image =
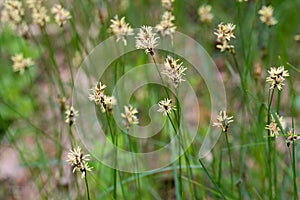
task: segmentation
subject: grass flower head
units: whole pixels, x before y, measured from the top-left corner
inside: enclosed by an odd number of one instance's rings
[[[229,45],[229,40],[230,42],[231,38],[235,38],[234,32],[233,32],[236,26],[234,24],[230,23],[225,24],[221,23],[220,23],[217,28],[215,32],[214,33],[217,37],[217,42],[219,43],[216,47],[222,52],[226,50],[230,52],[230,53],[234,53],[234,46],[230,44]]]
[[[23,54],[16,54],[16,55],[11,57],[11,59],[13,62],[13,71],[15,72],[19,71],[21,75],[22,74],[23,74],[26,68],[28,68],[28,67],[33,65],[34,64],[31,58],[24,58]]]
[[[75,124],[76,118],[77,117],[79,116],[79,112],[76,110],[75,110],[73,106],[69,107],[68,107],[65,112],[65,123],[69,124],[69,126],[73,126],[71,125]]]
[[[175,19],[171,12],[167,11],[165,11],[159,24],[155,27],[157,31],[162,35],[160,36],[170,36],[172,39],[176,29],[176,27],[173,22]]]
[[[212,7],[210,6],[212,5],[202,5],[202,6],[198,8],[198,14],[200,18],[200,21],[205,23],[210,24],[214,16],[211,12]]]
[[[21,1],[13,0],[5,0],[3,6],[4,7],[1,11],[1,22],[8,25],[9,26],[11,30],[15,31],[18,35],[23,36],[27,34],[29,29],[27,24],[24,19],[24,9]]]
[[[174,110],[176,110],[176,106],[174,105],[173,104],[171,99],[166,98],[163,100],[159,101],[158,105],[159,105],[158,113],[159,112],[163,113],[163,115],[167,116],[169,114]]]
[[[93,168],[88,166],[88,161],[90,161],[90,155],[88,154],[84,155],[81,151],[81,149],[82,148],[78,147],[70,151],[67,156],[67,160],[66,161],[70,163],[73,167],[73,174],[75,171],[79,171],[82,172],[81,178],[83,178],[86,176],[86,172],[93,170],[91,169]]]
[[[49,16],[47,14],[47,9],[45,7],[41,6],[42,7],[34,7],[32,10],[32,17],[33,23],[39,25],[41,27],[45,27],[45,26],[50,20]]]
[[[281,90],[283,85],[284,85],[285,77],[288,77],[289,75],[288,71],[286,70],[285,70],[284,66],[281,66],[277,68],[273,67],[268,71],[269,75],[266,79],[267,82],[270,82],[270,89],[273,89],[277,87],[278,90]]]
[[[168,56],[164,64],[165,70],[161,73],[164,74],[171,80],[171,81],[174,85],[175,88],[177,88],[180,83],[185,80],[182,77],[184,74],[185,76],[184,71],[188,69],[181,65],[184,63],[176,63],[180,60],[178,59],[176,60],[170,56]]]
[[[124,109],[124,113],[121,113],[122,118],[124,118],[124,124],[127,130],[128,129],[131,127],[131,126],[139,123],[139,120],[137,116],[136,115],[138,114],[138,110],[130,105],[126,106],[125,104]]]
[[[130,35],[133,35],[133,30],[130,26],[129,23],[126,23],[125,18],[126,17],[122,17],[119,21],[117,14],[113,19],[111,19],[110,31],[113,32],[111,33],[117,37],[116,41],[122,40],[125,46],[127,45],[127,41],[126,37]]]
[[[104,90],[106,87],[106,85],[101,82],[97,82],[95,86],[93,86],[95,87],[90,89],[89,100],[95,102],[96,105],[100,105],[99,104],[104,101],[104,95],[105,97]]]
[[[280,126],[277,124],[276,120],[272,114],[271,116],[271,120],[270,124],[266,125],[266,129],[270,131],[270,133],[269,137],[273,137],[277,138],[279,135],[280,130]],[[279,114],[276,114],[277,118],[278,118],[280,123],[283,128],[284,126],[284,124],[283,117],[278,115]]]
[[[288,135],[286,141],[288,148],[290,145],[291,144],[295,141],[299,139],[300,139],[300,137],[295,133],[294,129],[290,129],[288,133]]]
[[[268,25],[268,26],[272,26],[276,24],[277,24],[277,20],[273,17],[273,12],[274,10],[272,6],[264,6],[258,11],[258,14],[262,15],[260,17],[261,22],[262,22]]]
[[[228,116],[226,112],[227,111],[220,111],[219,115],[217,117],[217,122],[214,123],[213,126],[216,126],[221,128],[224,133],[225,131],[225,134],[228,130],[229,126],[233,121],[234,123],[233,116]]]
[[[17,24],[21,22],[24,15],[24,9],[21,1],[15,0],[6,0],[3,5],[4,7],[1,14],[1,21],[11,23],[16,25]]]
[[[103,112],[107,111],[108,113],[112,113],[113,107],[114,106],[117,104],[117,101],[115,97],[113,96],[109,96],[105,95],[104,98],[103,102],[100,105],[102,113]]]
[[[65,9],[59,4],[56,4],[52,7],[51,12],[53,15],[54,13],[54,17],[57,24],[61,27],[70,19],[72,18],[69,11]]]
[[[101,82],[97,82],[95,86],[93,86],[95,87],[90,89],[89,98],[89,100],[100,106],[100,110],[104,113],[106,111],[108,111],[110,113],[112,112],[113,106],[117,104],[117,102],[114,96],[108,96],[104,93],[104,89],[107,87]]]
[[[160,38],[156,36],[156,33],[152,32],[152,27],[148,26],[142,26],[140,29],[138,34],[136,38],[136,47],[137,49],[141,49],[145,50],[146,55],[148,53],[150,53],[153,57],[154,53],[154,49],[158,46],[158,42],[156,41]]]
[[[214,33],[217,37],[217,41],[220,42],[225,41],[223,40],[230,41],[231,38],[235,38],[234,32],[233,32],[236,26],[237,25],[235,25],[231,23],[223,24],[225,23],[220,23],[217,28],[215,32]]]

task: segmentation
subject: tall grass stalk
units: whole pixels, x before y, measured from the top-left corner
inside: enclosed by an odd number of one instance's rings
[[[215,188],[219,193],[220,197],[224,200],[226,200],[225,196],[219,187],[210,175],[207,170],[205,166],[202,162],[200,158],[198,160],[202,167],[202,168],[207,176],[214,186]]]
[[[297,200],[298,198],[297,182],[296,166],[296,155],[295,146],[295,142],[293,139],[292,144],[292,161],[293,177],[293,185],[294,193],[293,197],[294,195],[294,200]]]
[[[277,167],[277,143],[274,138],[273,149],[273,171],[274,183],[275,197],[277,197],[279,195],[278,192],[279,191],[278,188]],[[281,96],[281,92],[279,89],[277,95],[277,100],[276,111],[279,115],[280,112],[280,108]]]
[[[296,147],[295,140],[292,140],[292,150],[291,152],[289,145],[288,147],[290,158],[292,166],[293,180],[293,196],[294,200],[297,200],[298,198],[297,182],[296,165]],[[292,113],[292,131],[295,131],[294,126],[294,116]],[[292,101],[293,102],[294,100],[294,96],[293,94]],[[293,104],[295,103],[292,103],[292,110],[294,106]],[[295,132],[292,133],[295,134]]]
[[[141,199],[141,194],[142,196],[141,191],[140,181],[139,172],[137,171],[138,169],[138,163],[136,159],[138,159],[132,155],[132,161],[134,162],[136,170],[134,173],[136,180],[136,185],[138,193],[139,198],[137,199]],[[128,140],[130,151],[134,153],[137,153],[137,151],[135,147],[133,145],[130,137],[129,134],[124,132],[124,134],[126,134]]]
[[[90,195],[88,183],[87,178],[87,172],[85,175],[85,182],[87,197],[87,199],[90,200]]]
[[[117,178],[116,163],[115,164],[116,160],[116,153],[114,153],[114,159],[115,163],[114,161],[115,166],[113,168],[113,184],[114,188],[113,193],[113,198],[116,199],[117,199]],[[105,113],[106,117],[108,126],[109,126],[109,129],[112,141],[115,146],[116,143],[115,141],[116,139],[113,132],[110,121],[109,117],[106,111]]]
[[[228,138],[228,133],[226,132],[224,132],[225,136],[226,143],[228,151],[229,160],[230,168],[230,179],[231,191],[233,195],[233,168],[232,164],[231,151],[230,144]]]
[[[157,71],[159,75],[160,79],[162,83],[165,91],[168,98],[170,99],[170,96],[168,90],[167,91],[166,87],[164,87],[165,83],[163,79],[160,71],[157,65],[157,63],[154,57],[154,55],[151,55],[153,61],[155,65]]]
[[[273,199],[273,191],[272,174],[272,144],[273,138],[270,137],[270,130],[268,130],[268,167],[269,167],[267,171],[268,171],[268,184],[269,182],[268,189],[269,200]],[[268,103],[267,114],[267,123],[270,124],[271,118],[271,106],[274,95],[274,89],[272,89],[271,92],[269,91]]]
[[[179,133],[176,129],[176,128],[169,114],[167,114],[169,122],[170,122],[175,133],[175,138],[177,134],[179,142],[178,153],[179,153],[178,155],[179,171],[179,187],[180,191],[179,192],[180,196],[177,198],[176,196],[176,199],[181,199],[182,195],[183,197],[183,192],[182,177],[181,160],[181,145],[180,136],[178,135]]]

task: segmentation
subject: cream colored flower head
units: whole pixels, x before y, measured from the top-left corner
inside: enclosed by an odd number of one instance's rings
[[[113,96],[109,96],[105,95],[104,98],[103,102],[100,107],[102,112],[105,112],[106,111],[111,114],[113,109],[113,106],[117,105],[117,101],[115,97]]]
[[[100,103],[104,101],[104,95],[105,97],[104,90],[106,87],[106,85],[101,82],[97,82],[95,86],[94,87],[90,89],[89,98],[89,100],[94,102],[97,105],[102,104]]]
[[[291,144],[295,141],[299,139],[300,139],[299,135],[296,134],[294,130],[295,129],[290,129],[287,134],[286,142],[288,147],[291,145],[289,144]]]
[[[236,1],[242,3],[243,2],[247,2],[249,0],[238,0]]]
[[[69,107],[68,107],[65,112],[65,123],[69,124],[69,126],[71,126],[75,124],[76,118],[77,117],[79,116],[79,112],[76,110],[75,110],[73,106]]]
[[[54,17],[57,24],[61,27],[70,19],[72,18],[69,11],[65,9],[59,4],[56,4],[52,7],[51,12],[53,15],[54,13]]]
[[[16,54],[16,55],[11,57],[11,59],[13,62],[13,71],[15,72],[19,71],[21,75],[22,74],[23,74],[25,70],[26,69],[34,64],[34,63],[31,58],[24,58],[23,54]]]
[[[121,113],[122,118],[124,118],[124,124],[127,130],[128,129],[131,127],[131,126],[139,123],[139,120],[137,116],[136,115],[138,114],[138,110],[130,105],[126,106],[124,106],[124,113]]]
[[[176,110],[176,106],[174,105],[173,104],[171,99],[166,98],[163,100],[159,101],[158,105],[159,105],[158,113],[159,112],[163,113],[163,115],[167,116],[169,114],[174,110]]]
[[[230,52],[230,53],[234,53],[234,46],[230,44],[229,45],[229,40],[230,42],[231,38],[235,38],[234,32],[233,32],[236,26],[234,24],[230,23],[225,24],[221,23],[220,23],[214,33],[217,37],[217,42],[219,43],[216,47],[222,52],[226,50]]]
[[[50,20],[49,16],[47,14],[47,9],[45,7],[41,6],[42,7],[34,7],[32,11],[32,17],[33,23],[39,25],[41,27],[45,27],[46,25]]]
[[[158,41],[156,41],[160,38],[156,36],[158,35],[152,31],[152,27],[148,26],[143,26],[139,29],[139,33],[137,34],[136,41],[136,47],[137,49],[141,49],[145,50],[146,55],[148,53],[150,53],[153,57],[154,53],[154,49],[158,46]]]
[[[164,72],[163,70],[162,74],[166,75],[169,79],[174,85],[174,86],[176,89],[183,80],[184,82],[184,79],[182,78],[184,74],[184,70],[185,72],[187,68],[181,65],[183,64],[179,59],[175,60],[173,57],[169,56],[168,56],[165,61],[164,66]]]
[[[279,135],[280,130],[281,132],[280,127],[277,123],[275,118],[272,114],[271,116],[271,120],[270,124],[266,125],[266,130],[267,128],[270,132],[270,133],[269,137],[273,137],[277,138]],[[285,127],[285,123],[282,116],[280,116],[276,113],[277,118],[278,118],[280,123],[283,128]]]
[[[273,10],[274,10],[272,6],[271,5],[269,6],[264,6],[258,11],[258,14],[262,15],[260,17],[261,22],[265,23],[269,26],[273,26],[273,25],[277,24],[277,20],[273,17]]]
[[[214,16],[211,12],[212,7],[210,6],[212,5],[203,5],[199,7],[198,10],[198,14],[200,18],[200,21],[206,23],[210,24]]]
[[[24,19],[24,9],[21,1],[15,0],[5,0],[3,6],[4,7],[1,11],[1,22],[9,26],[11,30],[15,31],[19,36],[23,36],[27,34],[29,29],[27,24]]]
[[[289,74],[287,70],[285,70],[284,66],[281,66],[277,68],[273,67],[268,71],[269,75],[266,79],[266,82],[270,82],[270,89],[273,89],[277,87],[278,90],[281,90],[283,85],[284,85],[285,77],[289,77]]]
[[[122,40],[125,46],[127,45],[127,36],[134,35],[133,30],[129,24],[130,23],[126,23],[125,18],[126,17],[122,17],[119,21],[117,14],[113,19],[111,19],[110,31],[113,32],[111,33],[117,37],[116,41]]]
[[[1,14],[1,20],[2,22],[6,22],[11,23],[15,25],[22,22],[22,18],[24,15],[24,9],[21,1],[15,0],[6,0],[3,5],[4,7]]]
[[[235,25],[231,23],[229,23],[225,24],[221,22],[218,26],[215,32],[214,33],[217,37],[217,41],[220,42],[225,41],[223,40],[230,41],[231,38],[235,38],[234,32],[233,32],[236,26],[237,25]]]
[[[86,176],[86,172],[93,170],[91,169],[93,168],[88,166],[88,161],[90,161],[90,155],[88,154],[84,155],[81,151],[81,149],[82,148],[78,147],[70,151],[67,156],[67,160],[66,161],[70,163],[72,165],[73,169],[73,174],[75,171],[79,171],[82,172],[81,178],[83,178]]]
[[[172,11],[173,9],[173,4],[175,0],[162,0],[161,2],[163,7],[169,11]]]
[[[219,115],[217,117],[217,122],[213,123],[213,126],[216,126],[221,128],[224,133],[225,131],[225,134],[228,130],[229,126],[233,121],[234,123],[233,116],[228,116],[226,112],[227,111],[220,111]]]
[[[104,93],[104,89],[107,87],[101,82],[97,82],[95,86],[94,87],[90,89],[89,98],[89,100],[100,106],[100,109],[103,113],[107,111],[110,113],[112,112],[113,106],[117,104],[117,101],[114,96],[108,96]]]
[[[158,33],[159,32],[163,37],[166,36],[170,36],[172,39],[176,29],[176,27],[173,22],[175,19],[171,12],[167,11],[165,11],[159,24],[155,27]]]

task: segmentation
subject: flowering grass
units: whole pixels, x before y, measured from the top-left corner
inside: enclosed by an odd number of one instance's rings
[[[32,198],[22,189],[30,190],[36,199],[294,199],[298,199],[299,181],[299,112],[300,108],[299,65],[299,12],[300,2],[292,0],[257,1],[251,0],[198,1],[176,0],[135,1],[123,0],[80,1],[6,0],[0,3],[0,50],[1,54],[0,95],[0,129],[1,149],[11,148],[18,153],[19,165],[25,171],[19,179],[0,171],[0,199]],[[179,55],[177,31],[187,35],[203,47],[214,62],[219,72],[219,76],[202,77],[188,59],[183,56],[195,53],[192,44]],[[211,99],[213,91],[205,84],[207,79],[218,80],[224,84],[226,97],[215,101],[227,101],[226,106],[214,111],[211,106],[215,100]],[[108,57],[116,53],[120,56],[105,66],[106,61],[96,51],[96,45],[105,43],[109,37],[115,43],[105,49]],[[211,145],[217,143],[204,155],[199,153],[209,137]],[[135,75],[128,80],[126,76],[145,64],[149,64],[142,74],[134,71]],[[129,87],[137,80],[148,84],[140,85],[132,92]],[[146,160],[144,155],[165,149],[169,149]],[[195,105],[187,88],[191,88],[198,100]],[[194,124],[199,124],[196,129],[196,137],[190,139]],[[76,88],[78,82],[86,84],[86,88]],[[88,65],[96,65],[95,71],[89,71]],[[161,49],[166,43],[173,51]],[[94,118],[86,114],[89,110],[93,110]],[[196,57],[200,64],[206,57]],[[96,77],[100,71],[104,71],[101,77]],[[87,104],[78,104],[77,98]],[[84,78],[78,75],[84,70]],[[84,133],[77,133],[83,127]],[[4,167],[8,160],[1,163]],[[210,66],[202,66],[205,70]]]

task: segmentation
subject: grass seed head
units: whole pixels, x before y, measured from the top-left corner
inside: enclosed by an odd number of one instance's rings
[[[72,18],[69,11],[65,9],[59,4],[56,4],[52,7],[51,12],[53,15],[54,13],[55,22],[61,27],[70,19]]]
[[[133,31],[133,30],[129,24],[130,23],[126,23],[125,18],[126,17],[122,17],[119,21],[119,19],[117,15],[112,19],[109,21],[111,21],[110,28],[111,33],[117,37],[116,41],[122,40],[125,46],[127,45],[127,41],[126,37],[134,34]]]

